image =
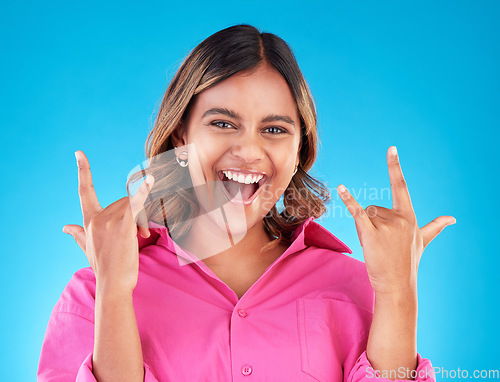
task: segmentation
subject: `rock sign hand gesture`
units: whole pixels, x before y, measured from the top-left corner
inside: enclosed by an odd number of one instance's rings
[[[63,232],[72,235],[85,254],[94,272],[97,284],[103,288],[130,292],[135,288],[138,278],[138,243],[137,236],[138,230],[142,237],[149,237],[150,234],[148,228],[136,223],[151,188],[154,180],[150,174],[146,179],[133,197],[123,197],[103,209],[99,203],[93,185],[88,159],[82,151],[77,151],[75,155],[77,160],[78,169],[79,195],[83,218],[83,226],[70,224],[63,227]]]
[[[398,154],[395,145],[388,148],[387,159],[393,202],[392,209],[371,205],[363,209],[341,183],[338,187],[339,195],[354,218],[357,231],[361,245],[370,282],[376,295],[415,288],[419,262],[425,247],[447,226],[456,223],[454,216],[439,216],[420,229],[411,203],[409,192],[400,166]]]

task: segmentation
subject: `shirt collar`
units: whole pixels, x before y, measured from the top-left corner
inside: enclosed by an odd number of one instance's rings
[[[307,247],[314,246],[319,248],[330,249],[337,252],[352,254],[351,249],[344,243],[329,231],[319,224],[314,221],[314,217],[310,217],[298,227],[296,229],[292,235],[292,242],[291,247],[295,245],[299,248],[296,249],[302,249]]]
[[[352,254],[352,250],[344,243],[334,235],[315,221],[314,217],[310,217],[302,223],[296,228],[291,237],[292,242],[286,252],[288,254],[293,253],[311,246],[332,250],[338,252]],[[150,237],[144,238],[137,234],[140,249],[150,245],[160,245],[165,247],[182,259],[187,263],[199,261],[195,256],[178,246],[171,238],[166,227],[150,221],[149,223]]]

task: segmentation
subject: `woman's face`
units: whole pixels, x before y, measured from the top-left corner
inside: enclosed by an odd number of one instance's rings
[[[210,200],[204,206],[216,199],[223,202],[226,219],[241,220],[232,224],[240,231],[249,230],[262,220],[278,200],[287,187],[299,162],[300,130],[300,121],[296,103],[284,78],[271,67],[264,65],[253,70],[238,73],[199,94],[195,100],[183,126],[182,141],[173,142],[177,145],[191,145],[195,150],[188,149],[190,175],[195,186],[199,199]],[[210,196],[206,198],[198,192],[205,184],[216,186],[210,188]],[[224,226],[223,222],[216,222],[220,226]],[[199,166],[194,165],[199,161]]]

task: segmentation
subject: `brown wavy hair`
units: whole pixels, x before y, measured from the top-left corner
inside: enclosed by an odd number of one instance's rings
[[[155,120],[154,125],[146,140],[146,155],[149,161],[148,168],[134,173],[127,182],[127,191],[131,182],[141,179],[150,172],[156,180],[145,205],[145,209],[149,220],[166,226],[170,234],[181,239],[189,230],[188,220],[193,219],[199,213],[194,192],[187,173],[188,169],[180,166],[174,159],[166,161],[156,159],[159,154],[174,149],[171,136],[186,118],[196,96],[203,91],[241,71],[253,69],[262,64],[268,64],[280,73],[288,84],[297,105],[300,118],[301,137],[298,169],[283,195],[283,211],[279,212],[275,204],[263,220],[264,227],[271,240],[262,250],[270,249],[282,242],[289,244],[291,235],[295,228],[310,216],[319,217],[326,211],[325,205],[330,199],[330,192],[324,184],[308,174],[316,158],[318,141],[316,112],[310,91],[291,50],[285,41],[272,33],[262,33],[254,27],[246,24],[240,24],[219,31],[202,41],[184,60],[167,88]]]

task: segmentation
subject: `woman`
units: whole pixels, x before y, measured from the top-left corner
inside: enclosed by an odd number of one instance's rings
[[[287,44],[275,35],[263,33],[245,24],[221,30],[200,43],[183,63],[168,87],[146,147],[149,166],[131,177],[134,181],[150,173],[133,197],[122,198],[103,210],[94,192],[88,160],[80,150],[77,154],[80,196],[84,226],[66,225],[63,230],[73,236],[85,253],[92,267],[76,271],[53,311],[42,348],[38,374],[40,381],[225,381],[236,380],[275,381],[363,381],[377,378],[434,380],[431,363],[416,352],[417,293],[416,279],[419,260],[425,246],[447,225],[455,223],[452,216],[442,216],[419,229],[394,146],[389,148],[387,157],[393,197],[393,209],[374,206],[363,209],[341,185],[337,190],[354,218],[363,249],[365,264],[342,253],[353,253],[345,244],[312,220],[322,215],[330,195],[324,186],[307,173],[315,160],[317,147],[316,114],[308,87]],[[281,196],[284,210],[277,208]]]

